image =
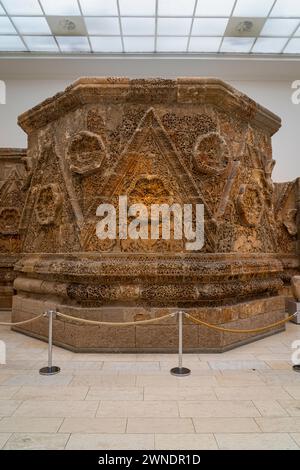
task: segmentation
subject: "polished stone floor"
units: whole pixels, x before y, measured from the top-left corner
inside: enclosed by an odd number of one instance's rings
[[[7,343],[7,365],[0,365],[0,448],[5,449],[230,449],[300,449],[300,374],[293,371],[291,367],[292,342],[300,339],[300,326],[289,323],[285,332],[222,354],[190,354],[185,356],[184,364],[192,369],[192,376],[182,378],[170,376],[169,369],[176,365],[176,356],[171,354],[78,354],[54,347],[54,364],[61,367],[61,373],[47,378],[38,374],[39,367],[46,365],[47,353],[47,343],[10,331],[9,327],[0,327],[0,339]],[[10,321],[9,313],[0,312],[1,321]]]

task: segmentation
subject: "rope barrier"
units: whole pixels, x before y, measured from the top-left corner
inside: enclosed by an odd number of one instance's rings
[[[30,319],[18,322],[13,322],[11,323],[7,322],[0,322],[0,326],[16,326],[25,324],[30,323],[44,316],[44,314],[41,314],[37,316]]]
[[[40,374],[45,375],[52,375],[60,372],[60,368],[52,365],[52,346],[53,324],[53,318],[61,317],[67,320],[94,325],[118,326],[134,326],[140,324],[149,324],[178,315],[179,327],[179,350],[178,355],[179,359],[177,367],[171,369],[171,374],[177,376],[185,376],[191,373],[190,369],[188,369],[182,366],[183,344],[183,336],[182,332],[183,328],[183,315],[194,323],[218,331],[234,333],[255,333],[265,331],[288,322],[297,315],[297,312],[283,319],[271,324],[261,327],[250,329],[236,329],[223,327],[212,324],[198,319],[186,312],[182,311],[175,312],[156,318],[137,321],[125,322],[107,322],[85,319],[68,315],[53,310],[49,310],[45,313],[24,321],[8,323],[9,322],[0,322],[0,326],[16,326],[21,325],[35,321],[47,315],[48,319],[48,366],[44,367],[40,369]],[[299,372],[300,368],[299,364],[293,366],[293,369]]]
[[[80,323],[84,323],[96,325],[117,326],[131,326],[139,324],[147,324],[154,323],[166,318],[173,317],[177,314],[175,313],[171,313],[157,318],[144,320],[127,322],[105,322],[93,320],[90,320],[72,316],[64,314],[60,312],[56,312],[56,316],[59,317],[64,318],[68,320],[76,321]]]
[[[185,316],[195,323],[198,324],[202,325],[214,330],[226,332],[237,333],[255,333],[267,330],[275,327],[285,323],[289,321],[295,316],[297,315],[297,312],[284,319],[266,326],[252,329],[236,329],[221,327],[205,322],[201,320],[197,319],[191,315],[185,312],[184,311]]]

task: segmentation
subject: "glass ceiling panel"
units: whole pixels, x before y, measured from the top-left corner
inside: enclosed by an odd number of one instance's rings
[[[258,38],[254,45],[253,49],[253,52],[260,53],[280,53],[286,44],[288,40],[288,38]]]
[[[97,35],[120,35],[120,31],[119,22],[118,18],[109,18],[101,17],[103,18],[93,17],[85,17],[86,26],[88,34]]]
[[[51,35],[51,31],[45,18],[41,17],[12,17],[12,21],[18,30],[20,34],[46,34]]]
[[[161,16],[171,16],[169,15],[176,16],[193,16],[194,9],[195,5],[195,0],[158,0],[158,15]]]
[[[249,53],[255,40],[254,38],[248,38],[242,37],[244,38],[236,37],[226,37],[223,41],[221,47],[221,51],[224,52],[243,53]]]
[[[295,30],[299,24],[299,20],[297,19],[270,19],[268,20],[267,20],[261,32],[262,37],[263,36],[288,36],[292,34]]]
[[[228,18],[196,18],[193,23],[192,35],[207,36],[222,36],[224,33],[228,22]]]
[[[122,16],[154,16],[155,14],[156,3],[155,0],[119,0],[120,10]]]
[[[67,36],[57,36],[56,39],[59,45],[60,49],[64,52],[90,52],[90,48],[88,39],[86,37],[74,36],[73,37]]]
[[[191,19],[187,18],[158,18],[157,29],[157,35],[169,35],[174,36],[189,35],[190,30],[191,26]]]
[[[214,52],[214,53],[218,52],[221,42],[222,38],[220,37],[192,37],[190,41],[189,48],[189,52],[205,52],[210,53]]]
[[[124,46],[125,52],[137,52],[139,53],[144,52],[153,53],[155,49],[155,38],[153,37],[141,37],[143,36],[135,37],[126,37],[125,35],[124,40]]]
[[[154,37],[155,31],[155,18],[130,18],[126,17],[121,20],[122,27],[122,31],[124,35],[153,35]]]
[[[162,52],[185,52],[187,48],[187,44],[188,38],[184,37],[158,37],[157,40],[157,51]]]
[[[0,38],[0,51],[24,51],[27,49],[26,48],[21,40],[18,36],[11,36],[1,35]]]
[[[284,51],[285,53],[298,54],[300,53],[300,38],[294,38],[290,40],[286,47]]]
[[[91,37],[90,40],[93,51],[96,52],[108,53],[111,52],[113,53],[122,52],[122,43],[120,38],[118,37]]]
[[[274,3],[274,0],[237,0],[237,2],[232,16],[243,17],[266,17],[270,11]]]
[[[300,1],[298,0],[277,0],[272,11],[270,15],[272,17],[300,17]]]
[[[56,52],[60,51],[55,40],[52,36],[24,36],[24,40],[28,48],[33,51],[38,52],[42,51],[47,52]]]
[[[80,11],[77,0],[40,0],[41,4],[46,15],[80,15]]]
[[[83,15],[89,16],[117,16],[118,14],[117,4],[116,0],[80,0],[80,4]]]
[[[1,55],[6,52],[46,52],[56,54],[74,52],[105,54],[147,53],[214,54],[236,54],[253,55],[263,53],[273,55],[295,54],[300,56],[299,46],[300,30],[300,0],[0,0],[0,17]]]
[[[17,32],[14,27],[10,20],[6,17],[0,17],[0,34],[17,34]]]
[[[196,12],[196,16],[211,16],[209,17],[218,16],[230,16],[235,2],[235,0],[199,0],[197,6]]]
[[[38,2],[38,0],[2,0],[2,3],[8,14],[13,15],[42,15],[43,13]]]

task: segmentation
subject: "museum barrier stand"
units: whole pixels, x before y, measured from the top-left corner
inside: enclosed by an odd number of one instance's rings
[[[255,333],[265,331],[285,323],[289,321],[296,316],[298,312],[296,312],[286,318],[265,326],[251,329],[235,329],[218,326],[198,319],[186,312],[182,311],[175,312],[155,318],[137,321],[125,322],[107,322],[85,319],[68,315],[54,310],[49,310],[44,313],[30,319],[14,323],[4,322],[0,322],[0,326],[15,326],[28,323],[39,320],[42,317],[48,317],[48,365],[40,369],[39,371],[41,375],[53,375],[60,372],[60,368],[57,366],[53,366],[52,361],[53,331],[53,318],[61,318],[67,321],[73,321],[86,324],[113,326],[117,327],[124,326],[135,326],[139,324],[148,324],[155,323],[167,318],[177,316],[178,320],[179,331],[178,342],[178,366],[171,369],[170,371],[171,375],[178,376],[187,376],[191,373],[190,369],[183,367],[183,315],[185,317],[194,323],[218,331],[234,333]],[[300,372],[300,364],[293,365],[293,370]]]

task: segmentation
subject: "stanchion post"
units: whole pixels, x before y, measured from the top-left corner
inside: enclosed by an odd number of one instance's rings
[[[60,372],[60,368],[52,365],[52,352],[53,330],[53,320],[56,316],[56,311],[52,310],[47,310],[46,315],[48,318],[48,366],[44,367],[42,367],[38,372],[42,375],[52,375],[56,374]]]
[[[170,370],[171,375],[178,376],[187,376],[191,374],[191,370],[183,366],[183,316],[184,312],[179,310],[178,315],[178,328],[179,332],[178,345],[178,367],[175,367]]]

